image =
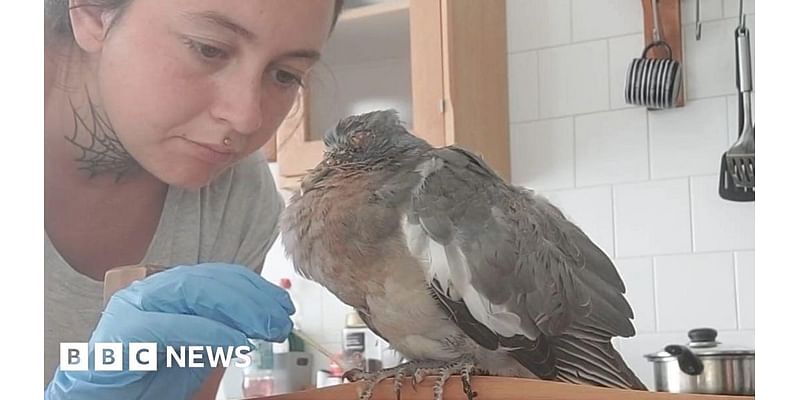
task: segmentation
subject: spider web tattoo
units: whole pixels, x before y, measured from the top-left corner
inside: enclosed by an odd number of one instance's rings
[[[81,150],[81,155],[74,160],[80,164],[79,170],[87,171],[90,178],[104,174],[116,174],[115,182],[119,181],[124,175],[138,169],[139,165],[122,144],[110,123],[108,116],[96,107],[89,96],[87,91],[87,96],[91,120],[87,123],[70,100],[70,106],[73,112],[74,126],[74,131],[71,137],[65,136],[66,140]],[[79,133],[86,132],[90,139],[90,143],[86,145],[78,142]]]

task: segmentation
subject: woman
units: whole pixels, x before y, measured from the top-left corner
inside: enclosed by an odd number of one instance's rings
[[[294,311],[284,294],[258,277],[265,255],[277,235],[276,222],[283,205],[264,160],[257,152],[272,136],[289,111],[324,46],[342,5],[338,0],[45,0],[45,383],[50,382],[47,397],[109,398],[111,394],[129,398],[151,395],[162,398],[188,397],[208,375],[194,371],[171,371],[137,375],[80,374],[58,370],[59,343],[110,340],[163,341],[172,334],[186,340],[226,342],[241,335],[281,341],[292,327],[287,315]],[[212,262],[200,267],[183,267],[152,276],[135,289],[122,291],[100,317],[104,273],[112,267],[142,263],[193,265]],[[181,326],[181,314],[193,314],[194,319]],[[170,387],[169,396],[157,393],[161,384]],[[208,336],[215,331],[227,340]],[[156,312],[158,320],[147,320]]]

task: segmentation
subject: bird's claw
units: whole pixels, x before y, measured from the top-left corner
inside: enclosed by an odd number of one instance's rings
[[[421,382],[428,376],[437,376],[437,380],[433,387],[434,400],[443,400],[443,387],[448,378],[457,373],[461,374],[463,388],[468,400],[472,400],[478,395],[471,390],[470,375],[474,368],[474,363],[465,357],[454,361],[445,362],[441,361],[413,361],[405,363],[393,368],[384,369],[370,374],[359,369],[354,369],[345,373],[344,377],[351,382],[361,381],[365,382],[366,386],[359,396],[359,400],[370,400],[373,394],[376,385],[387,378],[393,377],[393,389],[396,399],[400,400],[400,394],[404,379],[410,375],[410,379],[413,390],[417,390],[416,385]]]
[[[439,369],[437,382],[433,386],[434,400],[442,400],[443,398],[444,385],[449,377],[460,372],[462,382],[463,390],[466,395],[468,400],[473,400],[477,395],[477,393],[472,391],[470,379],[470,375],[476,366],[473,361],[467,357],[463,357],[454,361],[446,363]]]

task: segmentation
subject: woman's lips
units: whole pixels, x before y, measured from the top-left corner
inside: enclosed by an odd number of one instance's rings
[[[197,142],[186,139],[186,141],[189,145],[191,154],[195,157],[210,163],[219,164],[223,164],[229,162],[234,159],[237,152],[227,146],[225,146],[218,144]]]

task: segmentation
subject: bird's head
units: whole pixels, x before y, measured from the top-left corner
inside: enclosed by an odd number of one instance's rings
[[[428,143],[408,132],[401,122],[395,109],[374,111],[350,116],[343,119],[333,128],[326,132],[324,138],[325,150],[325,162],[331,165],[375,166],[390,162],[401,162],[406,158],[414,158],[431,148]]]

